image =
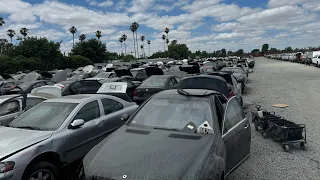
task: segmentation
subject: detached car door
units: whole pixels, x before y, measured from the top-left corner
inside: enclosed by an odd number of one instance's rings
[[[226,172],[228,173],[237,167],[243,161],[249,156],[250,152],[251,136],[251,132],[249,120],[245,118],[243,110],[239,103],[237,98],[233,97],[227,103],[224,115],[223,128],[223,139],[225,143],[226,151]]]
[[[68,162],[72,162],[82,157],[91,149],[98,143],[101,141],[100,135],[101,131],[100,132],[101,124],[99,123],[101,120],[101,113],[102,114],[100,106],[97,100],[95,100],[85,104],[81,108],[76,114],[70,124],[77,119],[82,119],[86,122],[82,126],[74,129],[68,128],[67,132],[68,136],[68,145],[66,153],[68,157]]]

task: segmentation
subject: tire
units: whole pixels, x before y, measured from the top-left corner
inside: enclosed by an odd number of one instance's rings
[[[48,162],[42,161],[38,161],[40,162],[37,162],[26,169],[22,178],[22,180],[29,180],[33,178],[33,179],[37,180],[46,177],[47,180],[58,180],[58,171],[56,167],[50,163]]]
[[[306,150],[305,143],[306,142],[300,142],[300,147],[302,150]]]
[[[285,144],[283,147],[285,152],[289,152],[290,149],[288,144]]]

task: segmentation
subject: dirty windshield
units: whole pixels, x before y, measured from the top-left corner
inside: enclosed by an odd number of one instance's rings
[[[62,95],[71,103],[80,103],[78,111],[84,114],[82,119],[70,119],[65,129],[51,135],[49,139],[42,139],[41,134],[36,134],[37,140],[30,139],[8,144],[7,139],[26,137],[26,131],[15,128],[5,127],[0,128],[0,179],[26,180],[39,179],[87,179],[91,180],[104,179],[146,179],[189,180],[200,179],[227,180],[320,180],[320,42],[320,0],[0,0],[0,81],[9,83],[0,85],[0,96],[22,93],[41,85],[35,81],[49,80],[62,89]],[[0,122],[26,119],[29,123],[20,125],[46,129],[55,129],[61,124],[59,117],[66,114],[75,115],[62,106],[45,109],[41,102],[32,109],[25,109],[24,102],[20,102],[18,110],[10,111],[5,117],[0,115]],[[198,132],[187,127],[201,126],[202,130]],[[125,100],[117,99],[116,94],[122,94]],[[152,128],[175,129],[175,132]],[[39,113],[30,118],[28,112]],[[176,96],[187,101],[171,99]],[[203,98],[204,102],[192,101]],[[85,107],[82,101],[90,104]],[[122,85],[117,82],[128,82]],[[56,102],[61,100],[50,98]]]

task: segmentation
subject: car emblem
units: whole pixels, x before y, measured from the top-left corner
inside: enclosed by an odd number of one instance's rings
[[[148,89],[145,90],[148,91]]]
[[[127,178],[127,175],[124,175],[122,176],[124,180],[125,179]]]

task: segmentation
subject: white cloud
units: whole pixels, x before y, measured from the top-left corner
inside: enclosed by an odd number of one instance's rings
[[[23,2],[19,0],[1,0],[0,3],[0,14],[10,14],[9,19],[10,19],[17,22],[30,22],[35,21],[36,17],[33,15],[32,10],[32,5],[26,2]]]
[[[89,5],[93,6],[106,7],[112,6],[114,4],[112,0],[106,0],[102,2],[98,2],[94,0],[88,0],[86,1],[90,4]]]
[[[143,12],[147,10],[149,10],[150,6],[151,8],[152,6],[155,2],[155,0],[133,0],[132,2],[132,6],[126,10],[129,12]]]
[[[279,7],[287,5],[295,5],[305,3],[311,0],[269,0],[268,5],[268,7],[272,8],[277,7]]]

